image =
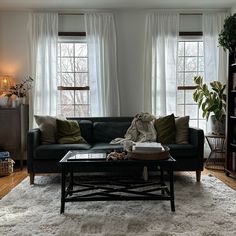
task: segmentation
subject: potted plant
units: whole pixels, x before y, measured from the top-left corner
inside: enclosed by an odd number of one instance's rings
[[[203,112],[202,114],[203,118],[209,119],[210,114],[212,114],[211,117],[211,121],[212,133],[219,134],[224,134],[225,132],[225,125],[226,103],[226,95],[224,92],[226,85],[218,81],[214,81],[210,83],[211,89],[210,91],[208,87],[206,84],[203,84],[203,77],[199,76],[195,76],[193,79],[197,87],[194,92],[193,95],[193,100],[197,103],[199,108],[201,108]]]
[[[218,42],[219,40],[219,45],[222,46],[225,51],[229,49],[229,53],[235,54],[236,48],[236,13],[231,16],[229,16],[225,19],[223,28],[220,34],[219,35]]]

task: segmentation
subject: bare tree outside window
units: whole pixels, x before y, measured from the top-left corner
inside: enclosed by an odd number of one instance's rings
[[[88,76],[88,60],[87,43],[76,40],[66,41],[64,40],[60,41],[59,39],[58,46],[58,88],[59,92],[58,101],[58,106],[61,114],[67,117],[77,117],[90,116],[90,96]]]
[[[193,96],[192,96],[194,89],[195,84],[193,82],[193,77],[197,75],[204,76],[204,62],[203,43],[202,41],[194,40],[179,40],[178,45],[178,53],[177,76],[177,115],[180,116],[190,115],[190,126],[202,128],[205,132],[206,128],[206,120],[202,118],[202,114],[197,105],[193,100]]]

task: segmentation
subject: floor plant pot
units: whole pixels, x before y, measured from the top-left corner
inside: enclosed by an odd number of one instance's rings
[[[221,120],[216,120],[215,116],[213,115],[211,115],[210,118],[210,122],[211,130],[212,134],[216,134],[220,135],[218,134],[224,135],[225,133],[226,120],[226,116],[223,116]]]

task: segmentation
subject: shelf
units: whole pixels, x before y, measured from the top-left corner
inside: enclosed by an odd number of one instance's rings
[[[235,135],[236,129],[235,131],[236,125],[236,110],[235,112],[236,106],[235,104],[236,100],[236,76],[235,78],[236,72],[236,66],[235,57],[234,53],[230,54],[229,54],[228,75],[228,87],[227,87],[229,98],[227,101],[227,121],[228,121],[226,129],[226,142],[227,146],[226,155],[226,160],[227,168],[225,169],[226,173],[227,176],[231,176],[231,175],[236,177],[236,171],[232,171],[236,166],[235,167],[236,150],[236,139]],[[234,168],[231,169],[232,165]]]
[[[230,116],[230,119],[236,119],[236,116]]]
[[[236,148],[236,144],[232,143],[230,143],[230,146],[234,148]]]

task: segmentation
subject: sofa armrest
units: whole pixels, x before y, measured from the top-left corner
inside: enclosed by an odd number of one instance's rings
[[[202,129],[190,127],[189,130],[189,138],[190,144],[194,145],[194,146],[198,147],[198,157],[202,159],[203,159],[204,153],[204,133]]]
[[[27,138],[27,162],[28,172],[31,172],[33,170],[33,166],[34,152],[37,147],[41,144],[41,132],[39,128],[35,128],[28,131]]]

